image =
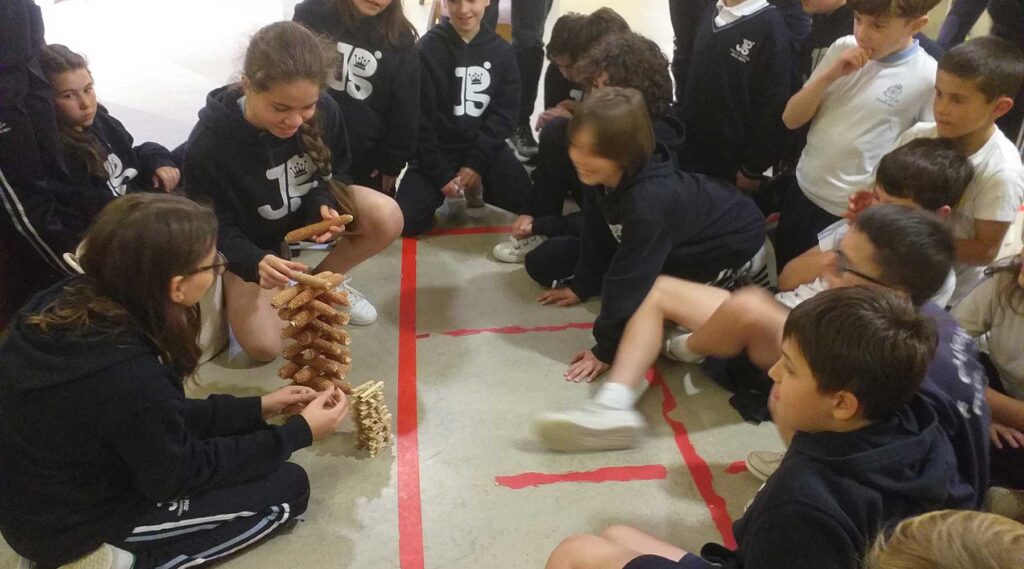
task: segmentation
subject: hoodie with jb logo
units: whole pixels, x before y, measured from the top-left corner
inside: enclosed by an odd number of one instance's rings
[[[328,91],[340,107],[345,120],[353,157],[352,168],[358,179],[376,170],[388,175],[397,176],[412,157],[415,148],[419,117],[419,83],[420,67],[415,47],[415,39],[411,33],[403,34],[397,46],[390,44],[384,36],[379,18],[362,18],[356,22],[344,22],[331,0],[304,0],[295,7],[294,20],[328,39],[337,51],[338,60],[335,70],[328,79]]]
[[[320,205],[338,209],[312,159],[304,150],[301,131],[286,139],[282,139],[249,123],[243,115],[243,92],[238,85],[227,85],[211,92],[187,143],[183,172],[186,189],[192,199],[213,205],[219,221],[218,248],[229,261],[229,270],[248,282],[259,282],[258,264],[266,254],[277,254],[286,232],[321,220]],[[351,158],[344,122],[336,104],[330,96],[321,93],[313,120],[319,123],[322,140],[331,151],[333,177],[348,183],[348,170]]]

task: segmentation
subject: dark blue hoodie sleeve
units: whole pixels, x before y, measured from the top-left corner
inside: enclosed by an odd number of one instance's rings
[[[592,350],[596,357],[606,363],[612,362],[626,324],[647,295],[659,275],[672,248],[672,242],[662,217],[632,213],[623,219],[621,240],[603,280],[601,312],[595,322],[594,333],[596,345]]]
[[[106,442],[132,471],[134,486],[145,496],[154,501],[174,499],[244,482],[266,476],[278,468],[296,451],[312,444],[311,431],[303,418],[296,416],[280,427],[268,426],[243,435],[214,437],[203,439],[190,432],[186,422],[189,403],[183,397],[161,401],[112,423],[103,435]]]
[[[399,52],[398,65],[390,80],[391,84],[389,90],[391,94],[386,121],[386,136],[383,146],[383,155],[380,169],[386,175],[397,176],[413,156],[415,149],[420,117],[420,76],[420,63],[418,55],[412,46]]]
[[[847,569],[858,566],[861,552],[850,541],[846,533],[835,523],[835,519],[816,509],[795,504],[787,504],[772,509],[760,516],[749,526],[741,544],[739,554],[744,569]]]
[[[245,281],[259,283],[259,271],[258,266],[263,257],[272,253],[255,245],[242,231],[236,222],[231,204],[227,201],[233,190],[216,167],[208,162],[209,158],[216,155],[206,151],[205,144],[193,137],[186,151],[182,171],[185,186],[190,197],[199,202],[212,206],[218,218],[218,250],[225,256],[229,263],[229,269]]]
[[[582,210],[583,220],[581,225],[580,248],[580,256],[569,288],[583,301],[601,294],[603,276],[607,270],[616,248],[616,242],[609,229],[606,221],[596,202],[595,190],[591,188],[584,188]]]
[[[506,58],[501,62],[501,83],[494,92],[485,114],[484,120],[480,127],[475,141],[465,155],[465,165],[480,173],[484,173],[499,151],[506,147],[506,139],[511,136],[519,113],[521,93],[521,82],[513,51],[510,46],[505,45]]]
[[[186,399],[185,418],[187,429],[196,436],[203,439],[212,437],[240,435],[251,432],[263,426],[261,397],[235,397],[230,395],[214,394],[205,399]]]
[[[764,34],[764,44],[759,47],[760,59],[754,67],[756,71],[754,93],[751,100],[754,106],[752,117],[754,123],[746,130],[751,134],[745,138],[741,154],[741,168],[746,177],[757,179],[780,158],[788,142],[789,133],[782,121],[783,111],[792,93],[790,82],[781,79],[792,77],[796,63],[796,57],[789,39],[787,30],[781,19],[772,18],[772,31]]]

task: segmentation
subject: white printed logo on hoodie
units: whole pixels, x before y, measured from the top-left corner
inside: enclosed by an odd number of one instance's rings
[[[341,42],[337,42],[337,52],[342,55],[341,72],[328,80],[328,84],[332,89],[345,92],[355,100],[365,100],[373,94],[373,85],[369,80],[375,73],[378,67],[378,62],[382,57],[382,53],[378,51],[371,53],[365,49]]]
[[[491,97],[483,92],[491,85],[491,76],[489,72],[491,66],[490,62],[484,62],[483,66],[456,67],[454,71],[456,78],[461,79],[461,102],[454,106],[454,116],[461,116],[468,115],[474,117],[481,117],[489,104]]]
[[[277,180],[280,193],[280,206],[275,209],[269,204],[258,208],[259,215],[268,220],[277,220],[283,218],[290,212],[298,211],[302,203],[301,197],[317,187],[316,168],[311,158],[305,154],[299,154],[292,157],[285,163],[274,167],[266,171],[267,180]]]

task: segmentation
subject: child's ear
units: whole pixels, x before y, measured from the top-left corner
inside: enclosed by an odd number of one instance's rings
[[[848,421],[857,417],[860,410],[860,405],[859,401],[855,395],[848,391],[843,390],[838,392],[834,395],[832,412],[833,418],[839,421]]]
[[[935,210],[935,214],[939,219],[946,220],[950,218],[952,210],[950,205],[944,205],[939,208]]]
[[[916,19],[910,23],[911,31],[912,29],[913,34],[917,34],[919,32],[928,24],[929,20],[928,15],[924,15]]]
[[[1011,110],[1014,105],[1014,101],[1012,98],[1005,96],[1000,96],[995,102],[993,109],[993,120],[999,119]]]
[[[168,288],[168,298],[173,302],[180,305],[184,300],[184,288],[183,288],[185,277],[181,276],[176,276],[171,279]]]

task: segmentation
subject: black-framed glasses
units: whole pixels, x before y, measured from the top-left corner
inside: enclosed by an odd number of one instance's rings
[[[215,276],[221,276],[226,270],[228,262],[222,253],[218,251],[215,256],[215,263],[195,268],[185,273],[183,276],[189,276],[207,271],[212,270]]]
[[[850,267],[849,260],[844,252],[837,247],[834,252],[836,256],[836,271],[837,275],[841,276],[845,273],[849,273],[872,283],[882,286],[888,287],[888,285],[880,280]]]

